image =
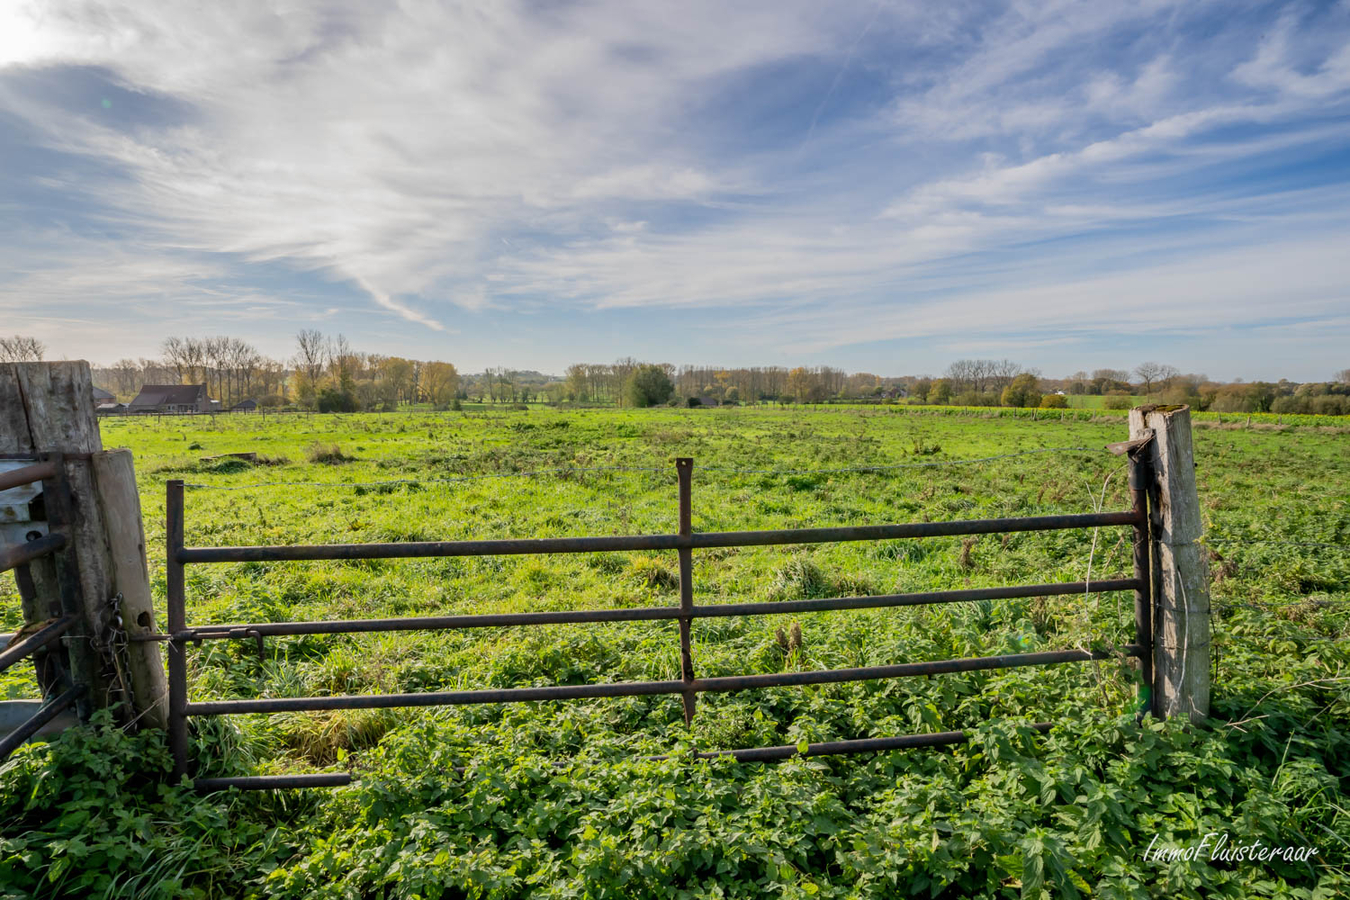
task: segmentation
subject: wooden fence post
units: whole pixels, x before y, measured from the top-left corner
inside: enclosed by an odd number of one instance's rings
[[[84,361],[0,364],[0,453],[15,455],[60,453],[68,492],[64,498],[51,498],[61,503],[70,542],[61,559],[77,583],[67,586],[78,595],[77,609],[82,621],[66,644],[84,663],[73,659],[76,677],[88,686],[92,707],[132,705],[134,716],[119,708],[120,717],[162,727],[166,717],[167,701],[163,668],[155,643],[127,643],[125,637],[154,631],[139,503],[130,451],[103,452],[93,398],[89,364]],[[55,577],[35,577],[40,596],[58,592]],[[37,607],[50,608],[50,599]]]
[[[1149,406],[1132,409],[1129,419],[1131,439],[1154,437],[1147,449],[1151,464],[1151,484],[1149,488],[1151,577],[1153,601],[1153,693],[1155,714],[1164,717],[1187,715],[1192,722],[1201,722],[1208,717],[1211,633],[1208,563],[1199,541],[1203,530],[1197,491],[1189,406]]]

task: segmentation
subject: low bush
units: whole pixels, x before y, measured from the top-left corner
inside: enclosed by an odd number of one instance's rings
[[[337,443],[328,443],[316,441],[306,448],[306,457],[309,462],[323,464],[339,464],[353,461],[356,458],[345,454]]]

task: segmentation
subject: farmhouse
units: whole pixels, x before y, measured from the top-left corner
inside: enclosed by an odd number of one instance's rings
[[[231,411],[245,411],[249,412],[256,411],[258,407],[257,401],[251,398],[240,401],[231,407]]]
[[[96,408],[100,407],[104,405],[116,402],[114,394],[95,385],[92,389],[92,398]]]
[[[212,411],[214,402],[208,397],[205,383],[194,385],[144,385],[128,407],[129,413],[202,413]]]

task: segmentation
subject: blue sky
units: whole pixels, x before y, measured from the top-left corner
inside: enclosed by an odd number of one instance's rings
[[[342,333],[365,351],[451,360],[468,372],[493,364],[558,372],[570,362],[635,357],[678,363],[823,364],[887,374],[939,372],[955,357],[1010,357],[1051,375],[1156,360],[1217,377],[1324,379],[1350,365],[1350,3],[1145,2],[640,4],[616,2],[451,4],[0,2],[0,332],[38,335],[56,355],[103,361],[153,355],[168,334],[233,334],[284,358],[299,327]]]

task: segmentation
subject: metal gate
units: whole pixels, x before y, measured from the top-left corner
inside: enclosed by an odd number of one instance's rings
[[[22,541],[0,545],[0,572],[13,570],[22,603],[33,608],[29,617],[35,623],[30,633],[22,633],[0,653],[0,672],[31,656],[35,665],[38,685],[46,702],[0,740],[0,761],[73,706],[87,719],[86,686],[78,676],[78,642],[72,646],[62,639],[82,630],[79,609],[79,581],[74,554],[66,528],[71,500],[61,454],[43,454],[40,461],[22,460],[20,466],[0,472],[0,492],[35,484],[33,505],[41,504],[41,517],[8,523],[5,532],[22,536]],[[50,609],[36,609],[39,599],[31,565],[58,553],[50,574],[59,583],[59,604]]]
[[[677,458],[678,530],[673,534],[564,538],[277,546],[189,547],[184,544],[184,482],[168,481],[166,506],[168,624],[169,726],[176,778],[189,773],[188,718],[245,713],[458,705],[653,695],[681,695],[686,722],[693,720],[698,694],[1050,665],[1114,657],[1103,651],[1069,650],[941,660],[845,669],[698,678],[693,667],[691,632],[698,619],[924,605],[1132,590],[1135,602],[1136,638],[1122,652],[1140,660],[1145,708],[1150,702],[1152,635],[1145,458],[1130,452],[1130,511],[961,521],[711,533],[693,532],[691,487],[694,464],[691,458]],[[370,695],[192,701],[187,694],[187,646],[204,641],[239,639],[261,642],[270,636],[355,633],[670,620],[679,623],[681,678],[675,680]],[[184,570],[187,565],[242,562],[389,559],[673,550],[678,554],[679,605],[642,608],[300,622],[281,622],[188,626]],[[1105,580],[773,602],[694,604],[693,551],[720,548],[883,540],[1111,527],[1133,528],[1133,575]],[[803,755],[812,756],[961,743],[968,735],[958,731],[810,744]],[[199,790],[282,788],[343,785],[353,781],[349,773],[195,779]],[[745,762],[782,759],[799,753],[795,745],[716,751],[703,756],[730,755]],[[1138,449],[1135,441],[1112,450]]]

